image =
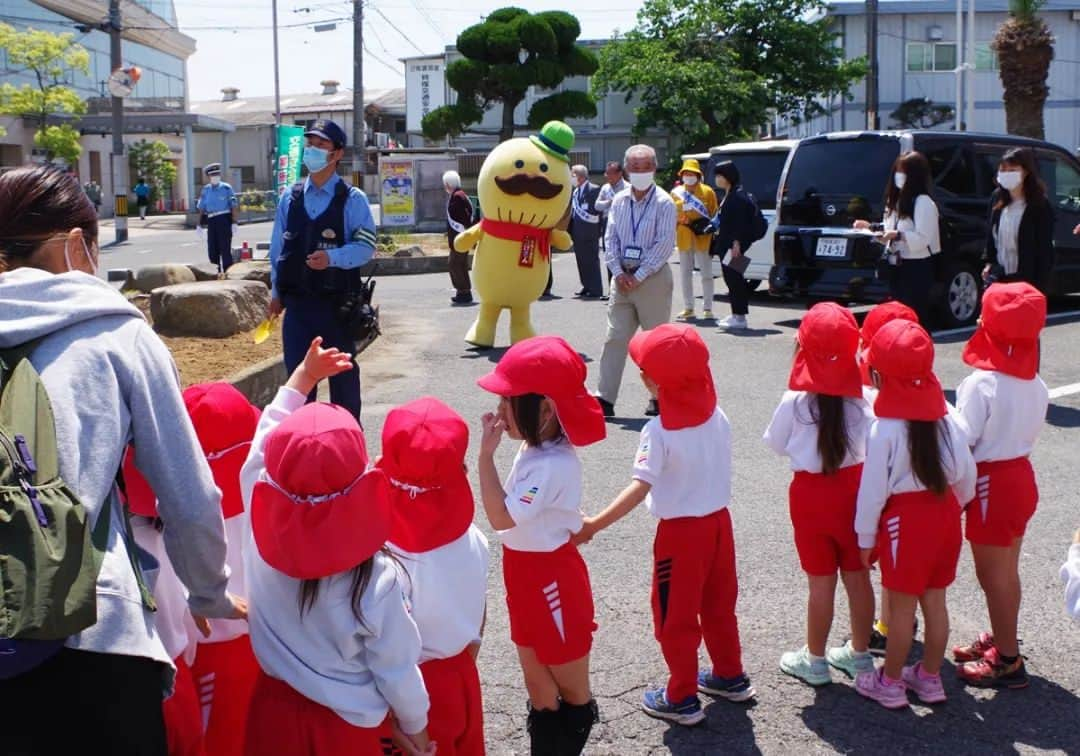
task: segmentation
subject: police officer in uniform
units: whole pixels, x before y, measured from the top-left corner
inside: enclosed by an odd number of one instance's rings
[[[270,247],[272,296],[269,313],[273,317],[284,311],[283,334],[285,367],[289,374],[300,364],[312,339],[321,335],[324,347],[335,347],[347,353],[355,351],[355,345],[339,312],[342,299],[362,284],[357,270],[373,257],[376,237],[374,220],[366,197],[361,189],[346,184],[336,173],[337,165],[344,156],[346,136],[340,125],[320,118],[306,131],[303,161],[309,176],[283,195],[278,206]],[[359,419],[361,407],[359,367],[354,364],[353,370],[329,378],[330,401],[346,409]]]
[[[205,167],[204,172],[210,182],[202,188],[197,207],[201,214],[197,231],[201,237],[205,234],[210,262],[218,267],[220,275],[233,264],[232,253],[232,239],[238,228],[237,224],[238,200],[232,187],[221,179],[221,163],[212,163]]]

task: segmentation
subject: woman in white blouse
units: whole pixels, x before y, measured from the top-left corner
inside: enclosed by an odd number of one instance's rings
[[[1034,152],[1028,148],[1014,148],[1005,153],[1000,161],[996,179],[1000,188],[991,197],[990,226],[984,258],[983,280],[987,284],[997,281],[1025,281],[1046,292],[1054,257],[1053,234],[1053,211],[1048,200],[1046,186],[1040,178]]]
[[[929,316],[930,291],[934,281],[934,268],[932,256],[941,250],[938,208],[930,196],[931,188],[930,167],[924,155],[916,150],[899,155],[893,166],[892,179],[885,193],[884,222],[880,225],[861,220],[854,222],[854,228],[880,230],[882,239],[896,256],[896,269],[891,279],[891,293],[893,298],[911,307],[917,313],[923,326],[928,328]]]

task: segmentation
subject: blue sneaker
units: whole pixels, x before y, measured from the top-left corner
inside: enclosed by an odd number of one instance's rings
[[[698,724],[706,719],[697,695],[692,695],[677,703],[671,703],[666,698],[666,691],[664,687],[646,691],[643,698],[642,707],[645,713],[652,717],[669,721],[686,726]]]
[[[709,671],[700,671],[698,677],[698,688],[700,692],[719,697],[735,702],[743,702],[754,698],[755,692],[748,677],[744,674],[729,678],[714,677]]]

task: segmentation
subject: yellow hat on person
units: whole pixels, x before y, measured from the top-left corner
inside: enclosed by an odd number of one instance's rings
[[[696,173],[699,177],[703,177],[703,173],[700,167],[699,160],[690,158],[692,159],[685,159],[679,172],[680,175],[686,172],[691,172]]]

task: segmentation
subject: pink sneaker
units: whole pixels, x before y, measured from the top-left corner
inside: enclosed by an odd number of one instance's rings
[[[922,663],[918,663],[912,666],[903,667],[902,680],[921,702],[928,704],[941,703],[947,701],[940,674],[928,676],[923,672]]]
[[[886,708],[893,709],[907,708],[909,704],[906,694],[906,686],[902,680],[890,683],[885,681],[883,670],[860,673],[856,678],[855,686],[858,694],[876,701]]]

